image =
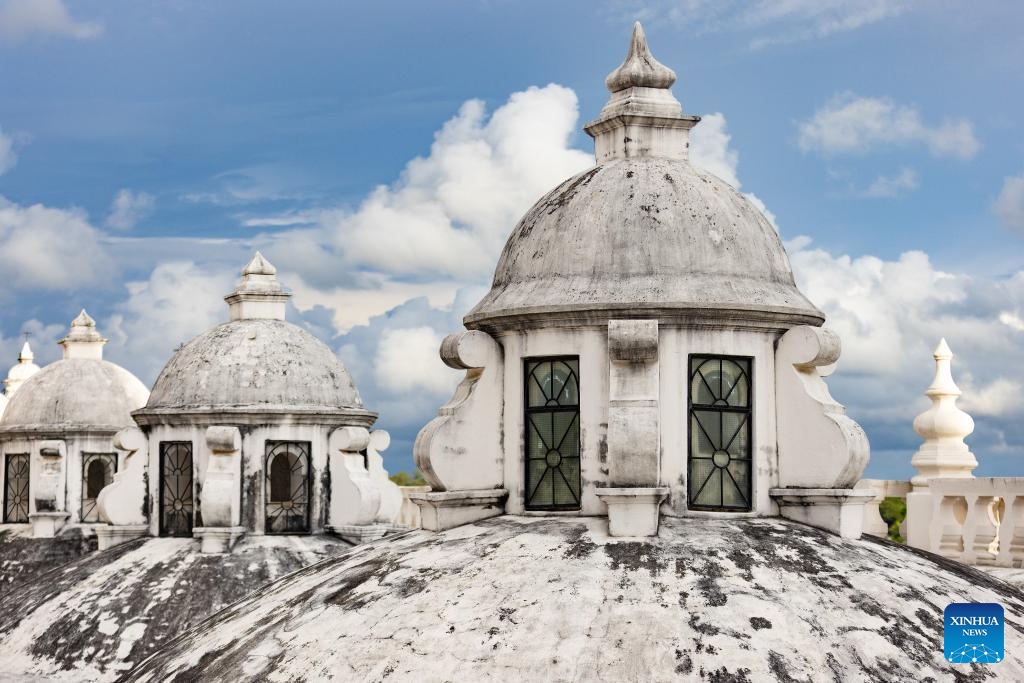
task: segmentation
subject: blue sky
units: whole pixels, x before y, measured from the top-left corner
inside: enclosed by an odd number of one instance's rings
[[[654,54],[680,76],[673,90],[688,112],[707,116],[695,132],[695,161],[752,194],[770,211],[789,249],[799,284],[843,336],[845,352],[830,386],[872,439],[872,476],[906,477],[918,441],[911,419],[929,403],[920,395],[932,378],[931,350],[943,335],[955,352],[954,373],[978,428],[969,441],[981,464],[978,474],[1021,474],[1024,464],[1024,89],[1023,4],[870,0],[572,2],[102,2],[0,0],[0,259],[6,277],[0,299],[0,354],[14,361],[25,330],[43,361],[57,357],[55,341],[84,305],[111,341],[106,354],[150,384],[176,345],[226,317],[225,295],[254,248],[264,250],[295,295],[288,315],[336,348],[394,440],[386,459],[392,471],[411,467],[411,440],[449,395],[457,375],[436,361],[436,346],[483,293],[505,238],[523,211],[549,187],[592,162],[592,145],[580,128],[607,100],[602,79],[623,60],[632,20],[643,20]]]

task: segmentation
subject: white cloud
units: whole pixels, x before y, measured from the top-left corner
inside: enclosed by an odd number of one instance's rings
[[[1024,235],[1024,174],[1018,176],[1006,177],[1001,192],[993,208],[997,216],[1004,227],[1013,232]]]
[[[919,185],[916,172],[910,168],[904,167],[896,176],[878,176],[860,195],[867,198],[894,198],[904,193],[918,189]]]
[[[0,8],[0,42],[18,43],[36,36],[56,36],[83,39],[93,38],[101,34],[103,29],[102,25],[96,22],[78,21],[71,16],[62,0],[7,0]]]
[[[159,371],[169,359],[177,346],[217,323],[227,321],[227,307],[221,296],[232,291],[235,272],[226,269],[210,272],[191,262],[173,261],[157,265],[147,280],[126,283],[128,298],[115,306],[115,311],[105,322],[103,331],[111,340],[109,357],[134,372],[146,385],[151,385]]]
[[[375,372],[378,385],[391,392],[404,393],[427,392],[443,397],[453,390],[463,373],[456,372],[444,365],[439,358],[439,350],[443,337],[430,327],[420,327],[385,330],[380,339],[375,359]]]
[[[826,37],[835,34],[852,31],[903,14],[912,4],[912,0],[755,0],[614,0],[609,3],[612,16],[619,21],[638,19],[655,23],[667,20],[696,33],[740,32],[751,35],[750,48],[756,49],[776,44],[788,43]]]
[[[737,174],[739,158],[738,152],[730,147],[731,135],[726,131],[727,123],[725,116],[718,112],[702,116],[700,123],[692,129],[690,151],[691,161],[694,165],[712,173],[737,189],[742,186]],[[753,193],[744,193],[747,198],[762,212],[773,226],[778,230],[775,217],[762,200]]]
[[[143,218],[149,215],[153,210],[155,203],[153,196],[143,191],[134,192],[129,189],[121,189],[115,196],[111,206],[111,211],[105,221],[107,226],[119,230],[131,230]]]
[[[961,408],[973,416],[1007,417],[1024,414],[1021,408],[1021,397],[1024,393],[1024,386],[1021,382],[1003,377],[998,378],[985,385],[977,386],[970,377],[964,377],[959,383],[963,395],[958,404]]]
[[[980,144],[975,137],[970,122],[966,120],[948,120],[933,126],[925,124],[916,108],[897,104],[891,100],[882,98],[860,97],[852,93],[844,93],[837,96],[816,112],[812,118],[799,124],[799,145],[802,150],[820,152],[826,154],[865,153],[874,149],[924,144],[934,156],[970,159],[980,150]]]
[[[8,171],[16,165],[18,158],[14,150],[14,142],[12,138],[4,134],[0,127],[0,175]]]
[[[38,204],[24,207],[0,197],[0,260],[3,264],[5,279],[8,284],[18,288],[57,289],[77,289],[104,281],[108,278],[112,264],[100,242],[101,233],[89,223],[84,212],[78,209],[55,209]]]

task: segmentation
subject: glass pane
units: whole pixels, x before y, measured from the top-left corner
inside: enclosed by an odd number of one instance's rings
[[[720,399],[728,405],[736,407],[747,407],[749,403],[749,361],[723,360],[721,368],[722,393]]]
[[[265,462],[265,499],[265,533],[306,533],[310,531],[309,510],[309,493],[310,479],[309,456],[309,444],[305,442],[282,442],[266,441],[267,454]]]
[[[718,448],[722,417],[720,412],[693,410],[691,424],[691,448],[693,456],[711,457]]]
[[[574,406],[579,404],[578,359],[530,361],[526,366],[526,384],[527,406],[532,407]]]
[[[694,404],[707,405],[714,404],[718,394],[718,383],[717,372],[718,364],[717,360],[699,360],[695,359],[690,362],[692,368],[690,385],[691,399]]]

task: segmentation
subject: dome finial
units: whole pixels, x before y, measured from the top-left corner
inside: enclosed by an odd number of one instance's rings
[[[283,290],[276,276],[277,269],[257,250],[242,272],[242,280],[233,292],[225,297],[229,305],[231,320],[254,319],[285,319],[285,303],[291,295]]]
[[[102,360],[102,347],[108,341],[97,332],[95,321],[83,308],[72,322],[68,335],[58,342],[64,349],[64,359],[74,358],[78,359],[82,358]]]
[[[669,89],[677,79],[674,71],[656,60],[650,51],[642,25],[638,20],[634,25],[629,49],[625,61],[606,78],[606,85],[610,92],[615,93],[631,87],[642,87],[662,89]]]
[[[18,360],[23,363],[28,363],[34,361],[34,355],[31,349],[29,342],[26,340],[19,355]]]
[[[242,272],[243,276],[248,275],[276,275],[276,268],[257,250],[251,260],[247,265]]]

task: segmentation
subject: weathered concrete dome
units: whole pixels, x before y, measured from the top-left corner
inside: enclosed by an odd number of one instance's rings
[[[886,681],[1024,679],[1024,592],[963,565],[879,540],[847,540],[800,524],[776,519],[667,519],[658,536],[644,541],[609,539],[604,520],[505,516],[435,534],[421,531],[360,547],[271,584],[186,633],[125,677],[137,681],[180,681],[230,679],[285,681],[322,679],[333,674],[347,680],[482,681],[527,680],[566,681]],[[955,665],[944,661],[943,610],[950,602],[998,602],[1005,608],[1006,659],[997,665]]]
[[[597,166],[566,180],[534,205],[511,233],[497,266],[491,290],[465,318],[467,327],[489,329],[516,327],[535,317],[550,322],[601,323],[612,317],[638,317],[710,324],[736,322],[785,328],[800,324],[821,325],[825,317],[797,290],[785,250],[775,230],[756,206],[724,181],[691,165],[688,157],[689,131],[700,118],[686,115],[670,90],[676,75],[651,56],[641,27],[637,24],[625,62],[606,79],[612,96],[598,119],[584,128],[595,140]]]
[[[146,411],[263,408],[276,410],[362,408],[361,398],[347,370],[331,349],[307,331],[283,320],[247,318],[221,324],[196,337],[177,351],[161,372],[152,389]]]
[[[46,366],[28,378],[11,398],[0,420],[0,431],[69,431],[80,429],[115,431],[135,424],[130,413],[146,404],[148,390],[136,377],[123,368],[110,362],[93,358],[65,358]]]
[[[568,179],[533,206],[514,229],[499,260],[490,292],[465,318],[469,327],[485,326],[488,321],[521,314],[591,312],[600,315],[653,315],[678,313],[699,318],[720,316],[784,318],[795,324],[821,324],[823,315],[797,290],[785,250],[775,230],[749,200],[725,182],[683,160],[647,157],[611,160]]]

